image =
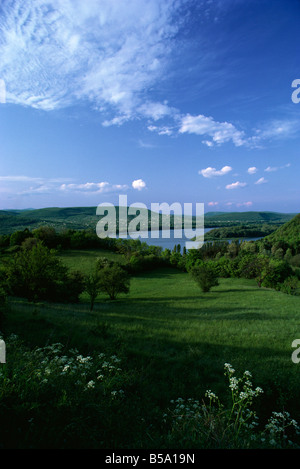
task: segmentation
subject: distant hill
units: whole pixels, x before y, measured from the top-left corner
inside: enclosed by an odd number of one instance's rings
[[[39,209],[13,210],[4,210],[0,211],[0,234],[8,234],[18,230],[23,230],[26,228],[32,230],[44,225],[52,226],[55,230],[59,232],[65,229],[73,229],[77,230],[84,229],[95,229],[100,217],[96,215],[96,207],[68,207],[64,208],[54,207]],[[291,214],[271,212],[207,212],[204,218],[205,227],[210,228],[218,227],[235,226],[242,224],[262,224],[271,223],[278,226],[292,219],[297,214]],[[148,225],[142,226],[141,229],[146,229],[150,228],[150,221],[151,211],[147,209],[148,221]],[[174,227],[174,217],[172,213],[170,216],[164,215],[164,219],[170,219],[170,226]],[[118,217],[119,207],[115,207]],[[162,216],[160,213],[160,224],[162,221]],[[136,217],[134,215],[128,218],[131,219]]]
[[[224,226],[234,223],[236,224],[263,223],[281,224],[286,222],[292,219],[296,214],[292,213],[289,214],[285,213],[269,212],[265,211],[261,212],[249,211],[247,212],[209,212],[205,214],[206,223],[207,227],[210,223],[223,223]]]
[[[271,234],[264,239],[269,241],[273,244],[278,241],[284,241],[289,244],[293,244],[300,241],[300,214],[295,215],[291,220],[284,224]]]

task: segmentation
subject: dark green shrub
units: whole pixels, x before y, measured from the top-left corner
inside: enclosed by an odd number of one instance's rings
[[[218,285],[218,279],[216,273],[215,268],[207,263],[202,263],[201,265],[197,265],[193,267],[190,271],[190,273],[193,278],[200,287],[203,292],[208,292],[213,287]]]
[[[299,277],[293,276],[286,278],[285,280],[281,286],[280,290],[285,293],[287,294],[294,295],[300,295],[300,282],[298,278]]]

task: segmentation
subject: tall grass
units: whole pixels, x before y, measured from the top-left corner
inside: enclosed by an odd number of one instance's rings
[[[80,303],[75,305],[49,304],[31,304],[20,299],[9,299],[5,325],[5,334],[15,333],[22,338],[29,347],[42,347],[58,342],[69,348],[76,347],[81,354],[104,353],[120,357],[126,371],[134,374],[130,396],[137,415],[131,437],[131,444],[152,447],[163,444],[161,438],[161,418],[171,399],[197,399],[211,388],[226,404],[231,404],[223,378],[223,363],[231,363],[234,368],[251,370],[255,379],[254,385],[263,387],[264,392],[256,404],[256,410],[265,423],[273,411],[287,410],[300,422],[300,407],[298,396],[300,381],[299,366],[291,361],[293,339],[299,338],[300,316],[300,298],[267,289],[259,289],[253,280],[235,279],[220,279],[220,285],[203,294],[188,274],[171,269],[164,269],[133,276],[129,295],[120,295],[116,301],[110,301],[103,293],[97,298],[94,311],[90,313],[88,297],[83,294]],[[86,270],[94,256],[82,254],[82,263],[78,262],[79,257],[70,254],[69,261]]]

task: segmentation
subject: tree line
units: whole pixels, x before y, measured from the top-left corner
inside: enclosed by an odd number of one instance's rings
[[[218,277],[238,277],[255,279],[259,287],[273,288],[291,294],[299,294],[300,274],[299,254],[297,248],[283,240],[278,240],[272,244],[269,240],[265,239],[256,242],[250,241],[235,241],[230,243],[226,241],[207,242],[201,248],[188,251],[179,245],[174,246],[173,250],[148,245],[140,240],[109,238],[101,239],[92,231],[84,231],[68,230],[59,234],[51,227],[41,227],[31,232],[28,229],[0,237],[0,247],[5,254],[0,269],[0,301],[8,295],[26,298],[31,301],[43,300],[61,302],[78,302],[81,294],[85,291],[89,295],[91,308],[93,310],[95,300],[100,292],[105,292],[113,301],[119,293],[129,293],[130,277],[143,271],[166,267],[173,267],[189,273],[205,293],[218,284]],[[123,256],[123,263],[110,261],[104,257],[97,259],[91,274],[87,276],[79,271],[71,271],[62,263],[57,254],[60,250],[71,249],[90,249],[99,248],[116,252]]]

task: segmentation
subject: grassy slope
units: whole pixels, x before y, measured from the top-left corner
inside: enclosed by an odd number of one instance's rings
[[[8,318],[8,329],[26,339],[31,344],[43,345],[58,341],[77,347],[84,353],[94,350],[109,351],[125,357],[128,368],[138,368],[140,379],[137,388],[140,398],[151,404],[166,407],[170,399],[180,397],[202,397],[208,388],[221,393],[227,388],[223,374],[223,365],[227,361],[242,373],[246,368],[253,373],[255,384],[264,388],[263,409],[269,412],[279,409],[284,402],[294,415],[300,416],[300,405],[297,397],[300,384],[299,366],[291,362],[291,342],[299,336],[300,322],[300,298],[257,287],[254,281],[239,279],[221,279],[220,285],[204,295],[187,274],[169,269],[144,274],[133,278],[129,295],[122,295],[115,302],[108,301],[104,295],[100,295],[93,313],[89,312],[88,299],[84,294],[79,305],[58,305],[42,304],[34,306],[17,299],[12,302],[12,310]],[[85,253],[63,256],[63,260],[70,266],[75,264],[85,272],[94,253]]]
[[[86,274],[90,274],[95,264],[98,257],[104,257],[110,260],[117,261],[123,263],[123,258],[119,254],[106,250],[96,249],[94,250],[73,250],[63,251],[59,256],[68,268],[72,270],[79,270]]]

